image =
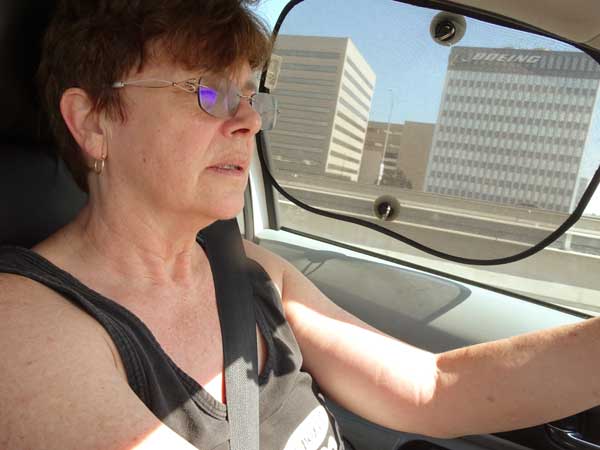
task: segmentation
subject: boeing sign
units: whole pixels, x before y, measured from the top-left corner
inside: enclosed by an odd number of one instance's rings
[[[512,63],[510,62],[519,63],[534,64],[539,62],[543,57],[539,55],[523,54],[514,54],[492,53],[478,52],[473,55],[471,59],[473,61],[492,61],[503,62]]]
[[[449,70],[483,71],[513,73],[535,73],[540,75],[559,76],[566,76],[582,78],[600,78],[600,72],[598,64],[590,57],[582,52],[568,51],[530,50],[499,48],[467,47],[453,47],[449,56]]]

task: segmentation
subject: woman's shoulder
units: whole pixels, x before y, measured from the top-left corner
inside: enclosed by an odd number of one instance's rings
[[[22,275],[9,273],[0,273],[0,310],[2,311],[3,323],[8,324],[18,322],[24,322],[28,324],[27,329],[34,327],[52,327],[58,325],[62,326],[63,331],[78,324],[82,324],[86,327],[92,327],[95,322],[78,307],[68,301],[58,293],[44,285]],[[26,328],[17,332],[23,333],[27,332]]]
[[[57,309],[78,311],[78,308],[68,302],[57,292],[38,280],[42,278],[46,278],[54,272],[54,265],[49,262],[57,259],[58,252],[53,252],[53,239],[49,238],[30,249],[24,247],[5,245],[0,247],[0,302],[5,308],[12,307],[33,317],[38,315],[43,316],[48,308],[53,311]]]
[[[106,418],[119,417],[119,423],[131,425],[132,417],[139,418],[144,407],[136,399],[129,400],[130,390],[115,350],[106,334],[92,319],[57,293],[22,276],[2,273],[0,277],[0,316],[2,320],[0,339],[2,346],[0,366],[0,404],[12,405],[12,408],[0,408],[0,434],[10,448],[45,448],[50,443],[50,448],[59,448],[64,441],[64,447],[70,447],[77,438],[82,448],[91,448],[91,443],[107,442],[106,435],[100,436],[112,422]],[[27,433],[21,434],[22,424],[28,424]],[[82,429],[84,434],[77,435]]]
[[[91,350],[97,346],[105,346],[108,341],[104,329],[92,318],[77,306],[70,302],[53,290],[33,280],[21,275],[8,273],[0,273],[0,314],[3,324],[0,328],[0,342],[5,343],[3,354],[5,358],[10,358],[10,354],[35,354],[42,349],[47,348],[49,340],[58,340],[72,343],[63,349],[73,351],[78,344]]]
[[[62,311],[74,308],[57,293],[43,285],[21,274],[4,272],[0,274],[0,306],[4,312],[13,312],[13,314],[26,314],[32,318],[39,316],[42,317],[47,313],[49,308],[53,311],[58,310]]]

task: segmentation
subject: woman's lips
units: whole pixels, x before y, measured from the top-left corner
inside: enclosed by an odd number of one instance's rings
[[[242,166],[234,164],[221,164],[217,165],[211,166],[207,169],[222,175],[237,176],[241,176],[245,174],[245,170]]]

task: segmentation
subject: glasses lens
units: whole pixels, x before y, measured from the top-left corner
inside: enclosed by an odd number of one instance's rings
[[[225,78],[207,76],[200,79],[200,85],[198,89],[198,99],[200,107],[210,115],[221,118],[228,118],[234,116],[240,104],[240,91],[234,83]],[[271,130],[275,127],[278,115],[277,100],[273,95],[265,93],[257,93],[252,96],[251,104],[261,117],[262,123],[261,129],[265,131]]]
[[[264,131],[272,130],[276,125],[278,114],[278,106],[276,97],[270,94],[264,93],[257,93],[253,96],[252,107],[258,112],[261,117],[262,123],[261,129]]]
[[[200,86],[198,90],[199,103],[205,111],[209,112],[214,110],[218,99],[218,94],[216,90],[210,87]]]
[[[221,118],[227,118],[232,116],[235,112],[239,103],[239,97],[235,85],[225,79],[207,76],[209,77],[203,77],[200,81],[200,85],[198,89],[198,99],[200,107],[210,115]]]

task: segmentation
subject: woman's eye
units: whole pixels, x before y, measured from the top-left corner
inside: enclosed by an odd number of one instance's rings
[[[206,87],[199,87],[199,99],[202,107],[209,111],[213,109],[217,103],[218,97],[218,92],[214,89]]]

